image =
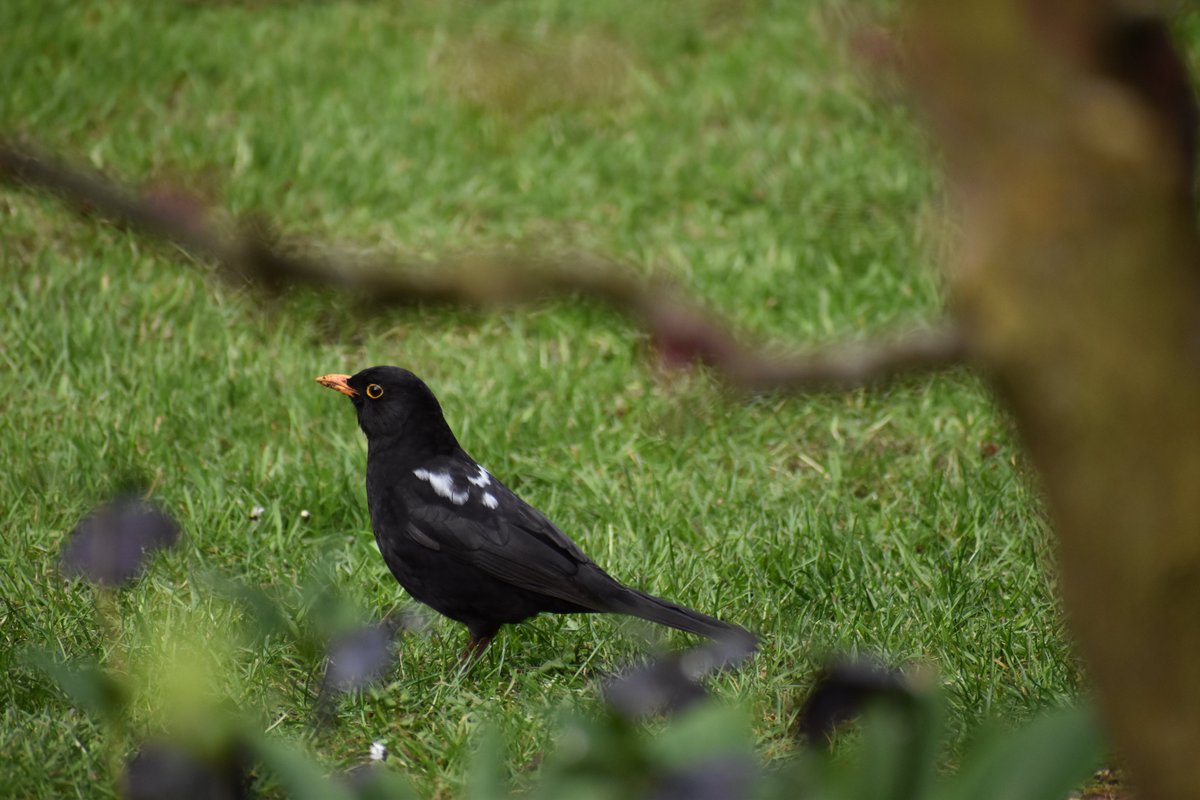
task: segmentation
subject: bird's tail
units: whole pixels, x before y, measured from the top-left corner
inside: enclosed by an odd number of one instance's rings
[[[612,611],[629,615],[715,640],[736,640],[746,642],[756,650],[757,636],[744,628],[715,618],[672,602],[629,587],[622,587],[625,591],[611,601]]]

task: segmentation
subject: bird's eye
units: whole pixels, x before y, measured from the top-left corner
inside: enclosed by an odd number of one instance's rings
[[[383,395],[383,388],[378,384],[369,384],[366,389],[366,395],[371,399],[377,399]]]

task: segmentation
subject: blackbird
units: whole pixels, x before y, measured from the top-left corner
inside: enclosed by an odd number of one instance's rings
[[[747,630],[626,586],[605,573],[541,513],[522,500],[471,458],[460,446],[430,388],[409,370],[379,365],[353,375],[329,374],[316,381],[350,397],[368,444],[366,489],[370,518],[379,550],[395,578],[416,600],[467,626],[470,640],[462,656],[473,657],[482,652],[504,623],[517,623],[541,613],[621,613],[710,638],[755,640]]]

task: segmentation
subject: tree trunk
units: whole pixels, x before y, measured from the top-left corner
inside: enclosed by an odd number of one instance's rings
[[[1182,68],[1159,21],[1127,16],[1118,2],[1048,2],[916,0],[910,30],[911,79],[947,166],[949,200],[960,237],[957,257],[947,268],[952,305],[967,332],[972,359],[988,373],[1013,415],[1041,481],[1057,539],[1060,576],[1071,626],[1119,756],[1129,765],[1142,798],[1200,797],[1200,255],[1190,199],[1195,110]]]

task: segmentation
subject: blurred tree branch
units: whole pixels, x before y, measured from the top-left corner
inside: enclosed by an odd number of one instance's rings
[[[608,305],[645,330],[669,367],[699,362],[714,369],[727,383],[748,391],[807,391],[852,388],[885,381],[902,374],[936,371],[962,362],[966,344],[952,325],[909,331],[886,341],[841,345],[789,356],[768,355],[761,345],[747,344],[728,324],[662,277],[646,280],[618,263],[584,253],[558,257],[535,253],[499,252],[470,255],[431,264],[320,254],[311,246],[304,252],[277,242],[262,222],[233,227],[216,221],[205,203],[171,188],[138,194],[96,173],[79,169],[36,149],[0,144],[0,182],[53,192],[71,205],[168,241],[242,279],[270,287],[298,285],[345,292],[379,308],[417,304],[486,307],[526,304],[558,297],[576,297]]]
[[[1014,417],[1042,482],[1058,542],[1058,565],[1072,629],[1100,697],[1111,740],[1132,770],[1142,798],[1195,797],[1200,775],[1200,538],[1200,247],[1191,197],[1197,110],[1182,58],[1172,47],[1165,21],[1119,0],[979,0],[912,0],[910,77],[944,158],[962,235],[958,254],[947,267],[952,301],[971,337],[973,361],[990,375]]]

